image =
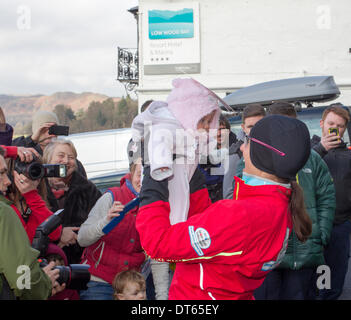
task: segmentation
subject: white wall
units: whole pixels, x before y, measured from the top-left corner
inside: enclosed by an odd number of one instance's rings
[[[239,88],[261,82],[287,78],[318,75],[333,75],[336,82],[340,87],[342,94],[338,101],[351,105],[351,62],[350,43],[351,25],[350,20],[351,0],[311,0],[307,1],[299,0],[217,0],[199,0],[200,6],[200,27],[201,73],[188,75],[160,75],[144,76],[142,66],[143,46],[142,29],[148,27],[139,23],[139,47],[141,68],[138,93],[140,106],[147,99],[159,99],[164,100],[167,96],[171,87],[171,80],[176,77],[184,77],[191,76],[210,88],[215,90],[220,96],[224,96],[226,92],[232,92]],[[156,0],[139,0],[139,15],[146,14],[146,6],[151,3],[180,3],[186,1]]]

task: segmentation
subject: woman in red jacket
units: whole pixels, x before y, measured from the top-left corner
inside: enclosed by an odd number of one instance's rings
[[[295,180],[296,172],[303,167],[310,154],[310,141],[308,129],[301,121],[281,116],[269,116],[261,120],[252,128],[251,135],[242,147],[246,174],[250,176],[247,183],[237,178],[235,180],[234,200],[222,200],[210,205],[208,194],[198,174],[194,175],[191,184],[190,213],[187,222],[171,225],[169,220],[168,185],[167,180],[155,181],[150,177],[149,168],[145,168],[141,196],[141,203],[137,220],[137,227],[143,248],[151,258],[161,261],[176,262],[176,269],[169,292],[169,299],[253,299],[253,291],[261,285],[267,273],[279,264],[285,252],[289,235],[293,227],[300,240],[305,242],[311,231],[311,222],[304,208],[302,191]]]
[[[54,213],[48,209],[46,202],[42,199],[46,196],[45,190],[46,190],[44,182],[41,179],[37,180],[32,180],[22,174],[20,174],[15,170],[12,171],[13,181],[7,193],[7,199],[9,200],[9,204],[17,214],[23,226],[27,233],[30,243],[32,243],[37,227]],[[50,241],[55,241],[59,239],[61,234],[62,228],[60,226],[52,232],[49,236]]]

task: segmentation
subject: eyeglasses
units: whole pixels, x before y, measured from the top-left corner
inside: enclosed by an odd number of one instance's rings
[[[265,143],[255,138],[248,136],[250,135],[245,134],[246,143],[248,143],[249,140],[253,140],[252,141],[257,143],[273,151],[281,156],[285,156],[286,154],[283,152],[277,149],[272,146]]]

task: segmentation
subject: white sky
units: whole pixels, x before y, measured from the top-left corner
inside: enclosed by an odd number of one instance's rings
[[[50,94],[61,91],[70,91],[78,93],[90,91],[116,97],[125,95],[124,87],[117,81],[117,47],[128,48],[137,48],[137,26],[135,17],[126,10],[138,5],[138,0],[50,0],[46,1],[38,0],[0,0],[0,94]]]

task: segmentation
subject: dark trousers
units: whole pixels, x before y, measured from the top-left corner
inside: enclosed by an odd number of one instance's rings
[[[350,220],[338,225],[334,225],[332,231],[329,245],[327,247],[324,254],[326,262],[330,269],[331,279],[331,289],[325,289],[321,290],[319,295],[320,299],[325,300],[336,300],[341,294],[343,289],[345,278],[348,268],[348,262],[350,254],[350,244],[351,224]]]
[[[256,300],[314,300],[316,291],[315,289],[316,285],[315,281],[316,279],[316,269],[306,268],[300,270],[276,269],[268,273],[262,285],[253,293]]]

